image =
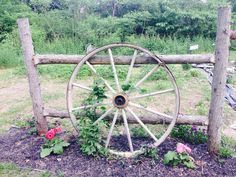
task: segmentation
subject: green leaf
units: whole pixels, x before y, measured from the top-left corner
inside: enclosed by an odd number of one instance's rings
[[[52,148],[42,148],[41,150],[40,157],[43,158],[49,155],[50,155],[53,150]]]
[[[196,166],[195,165],[193,162],[194,161],[185,161],[184,164],[186,167],[193,169],[195,169]]]
[[[63,147],[67,147],[71,144],[63,141],[58,144],[59,145]]]
[[[168,151],[168,153],[164,155],[164,159],[163,162],[164,164],[168,164],[172,161],[177,158],[177,153],[173,151]]]
[[[63,146],[59,145],[61,144],[56,144],[53,148],[53,152],[56,154],[62,154],[63,152]]]

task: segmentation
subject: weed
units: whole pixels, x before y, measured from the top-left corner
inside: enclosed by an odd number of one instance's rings
[[[202,101],[198,102],[198,104],[196,106],[197,111],[199,115],[206,115],[208,110],[207,110],[206,106],[203,101]]]
[[[135,127],[131,128],[132,135],[135,137],[148,137],[148,135],[145,130],[141,127]]]

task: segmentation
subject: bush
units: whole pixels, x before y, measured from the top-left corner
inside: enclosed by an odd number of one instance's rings
[[[186,142],[193,144],[199,144],[206,143],[207,141],[207,136],[206,131],[205,129],[201,129],[196,126],[184,125],[178,125],[174,127],[171,133],[171,137],[180,139]]]
[[[226,146],[221,146],[219,150],[219,156],[223,158],[227,158],[232,157],[233,154],[235,153],[230,147]]]

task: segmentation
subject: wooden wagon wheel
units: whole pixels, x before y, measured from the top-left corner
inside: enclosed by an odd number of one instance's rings
[[[108,149],[110,153],[122,156],[129,157],[142,153],[144,150],[141,148],[135,150],[133,146],[132,141],[131,135],[128,123],[129,119],[128,114],[138,123],[154,141],[151,146],[155,147],[161,144],[167,137],[170,133],[175,124],[176,120],[178,116],[180,102],[179,93],[175,80],[172,74],[165,64],[155,55],[149,51],[141,47],[129,44],[110,44],[94,50],[87,54],[79,64],[77,65],[72,74],[68,84],[67,95],[67,106],[71,121],[75,128],[78,130],[78,126],[76,117],[73,111],[78,110],[104,105],[108,106],[108,109],[93,123],[96,124],[103,119],[109,115],[113,114],[106,140],[103,145]],[[129,65],[127,75],[124,82],[125,84],[129,84],[133,70],[134,70],[135,60],[138,56],[147,55],[151,58],[157,61],[153,68],[151,69],[134,84],[134,88],[138,88],[155,72],[161,68],[167,76],[172,88],[161,90],[157,90],[153,92],[144,94],[136,93],[134,94],[132,89],[127,91],[122,90],[122,86],[121,86],[117,72],[116,60],[119,60],[116,58],[114,59],[112,51],[120,48],[128,48],[134,52]],[[78,97],[74,98],[73,92],[80,90],[92,91],[92,88],[83,84],[77,82],[81,81],[75,81],[81,68],[83,65],[87,65],[91,72],[102,81],[107,89],[105,94],[107,97],[106,101],[92,105],[80,105],[75,107],[74,105]],[[144,98],[155,97],[155,96],[167,94],[168,92],[174,95],[173,111],[171,115],[158,111],[156,109],[143,106],[142,104],[137,104],[135,101]],[[133,110],[135,109],[141,110],[155,115],[160,116],[164,119],[171,119],[170,123],[167,127],[165,131],[159,138],[155,135],[152,132],[148,127],[142,120],[138,114]],[[126,134],[128,142],[129,147],[129,151],[122,151],[110,148],[109,145],[112,135],[113,130],[119,116],[123,118],[124,127]],[[95,66],[90,64],[89,60],[95,55],[99,53],[103,53],[108,52],[111,68],[114,78],[114,85],[110,83],[99,74],[96,69]],[[160,103],[163,100],[159,100]]]

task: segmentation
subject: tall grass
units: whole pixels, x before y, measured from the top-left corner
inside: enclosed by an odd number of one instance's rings
[[[194,53],[200,53],[213,52],[214,47],[213,44],[213,40],[211,39],[200,37],[196,37],[192,39],[188,38],[173,38],[169,37],[161,38],[158,36],[154,36],[150,37],[146,36],[137,36],[133,35],[126,38],[126,42],[138,45],[161,54],[184,54],[188,53],[189,46],[193,44],[199,44],[199,49]],[[66,38],[59,38],[53,41],[46,41],[39,35],[33,37],[35,52],[39,54],[53,54],[51,53],[60,54],[85,54],[85,49],[88,44],[89,40],[85,40]],[[21,66],[23,65],[22,56],[19,40],[19,38],[15,30],[4,42],[0,44],[0,68],[8,67]],[[120,42],[119,38],[114,34],[101,39],[100,40],[90,41],[95,47],[99,47],[111,43]],[[117,53],[123,54],[127,54],[127,49],[120,49]]]

